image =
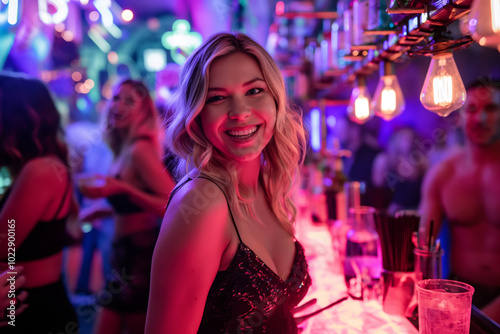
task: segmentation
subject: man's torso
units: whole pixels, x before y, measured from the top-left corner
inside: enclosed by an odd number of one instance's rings
[[[478,165],[474,163],[464,162],[463,157],[457,156],[452,162],[447,179],[443,184],[441,192],[441,200],[445,214],[450,223],[452,246],[451,252],[452,262],[452,269],[457,275],[470,281],[493,286],[500,286],[500,162]]]

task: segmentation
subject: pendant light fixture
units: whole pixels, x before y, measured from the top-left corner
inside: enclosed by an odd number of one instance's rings
[[[432,55],[432,59],[420,94],[420,100],[423,106],[428,110],[434,112],[443,117],[447,116],[452,112],[460,108],[465,103],[466,97],[466,91],[459,72],[451,52],[443,52]]]
[[[351,96],[347,110],[347,114],[350,120],[356,123],[361,124],[365,123],[372,118],[373,118],[374,114],[373,110],[370,105],[371,101],[371,97],[366,85],[366,79],[362,76],[357,76],[357,86],[353,88]]]
[[[383,62],[381,66],[380,80],[379,80],[372,102],[372,108],[376,116],[383,118],[385,120],[390,120],[399,115],[405,110],[405,100],[399,83],[395,73],[394,63],[390,62]]]

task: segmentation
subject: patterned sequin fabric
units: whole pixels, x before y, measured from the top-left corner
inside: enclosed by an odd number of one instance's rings
[[[291,311],[304,297],[311,283],[311,279],[308,273],[307,264],[302,246],[296,240],[295,245],[296,251],[292,271],[285,282],[265,264],[251,249],[241,242],[235,257],[227,270],[218,272],[209,292],[201,324],[198,333],[234,333],[255,334],[266,333],[270,334],[291,333],[298,333]]]

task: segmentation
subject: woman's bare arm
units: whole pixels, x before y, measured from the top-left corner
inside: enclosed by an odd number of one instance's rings
[[[134,172],[143,185],[139,187],[123,180],[112,177],[95,176],[95,178],[102,178],[104,185],[100,186],[89,186],[84,184],[80,185],[80,189],[83,194],[90,198],[100,198],[118,194],[126,194],[130,196],[130,200],[137,205],[147,211],[154,212],[160,217],[164,215],[166,206],[170,193],[175,185],[174,181],[165,168],[158,157],[156,150],[152,144],[146,141],[139,141],[133,144],[131,155],[129,159]],[[143,190],[148,189],[148,191]]]
[[[145,334],[160,333],[166,333],[187,334],[196,333],[201,321],[206,300],[209,290],[219,268],[222,256],[230,241],[228,230],[229,215],[227,205],[223,194],[219,191],[214,194],[213,187],[207,180],[199,179],[189,182],[179,190],[172,199],[165,215],[153,256],[151,286]],[[210,188],[211,193],[203,191]]]

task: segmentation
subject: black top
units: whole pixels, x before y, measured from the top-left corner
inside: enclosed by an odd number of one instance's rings
[[[121,194],[117,194],[106,197],[107,202],[113,207],[114,212],[121,215],[144,212],[147,211],[130,200],[130,195],[123,193]],[[134,142],[141,140],[146,140],[150,141],[152,138],[145,136],[138,136],[131,141]],[[114,177],[120,181],[122,175],[118,174]]]
[[[127,194],[117,194],[106,197],[107,202],[112,206],[114,211],[118,214],[123,215],[142,212],[146,211],[145,209],[139,206],[130,200],[130,196]],[[120,174],[114,177],[117,179],[121,179]]]
[[[134,213],[144,212],[145,210],[134,203],[130,200],[128,194],[117,194],[115,195],[111,195],[106,198],[107,202],[113,207],[114,212],[118,214],[123,215]]]
[[[311,284],[308,268],[303,249],[299,242],[295,240],[295,255],[292,268],[288,278],[284,281],[273,271],[248,247],[242,242],[228,202],[229,212],[240,242],[236,255],[227,269],[217,273],[208,294],[200,327],[197,333],[255,333],[286,334],[297,333],[297,328],[291,310],[302,300]],[[190,178],[174,190],[170,198],[174,195],[177,190],[190,180]],[[201,177],[209,180],[218,186],[215,182],[205,177]]]
[[[16,247],[16,260],[20,262],[36,260],[48,257],[61,251],[66,246],[73,242],[73,238],[67,233],[66,224],[69,214],[62,218],[57,218],[68,196],[71,196],[71,183],[69,171],[67,172],[68,177],[67,184],[64,195],[53,219],[46,221],[38,221],[22,243]],[[8,189],[0,204],[0,210],[2,209],[10,193],[13,186]]]

